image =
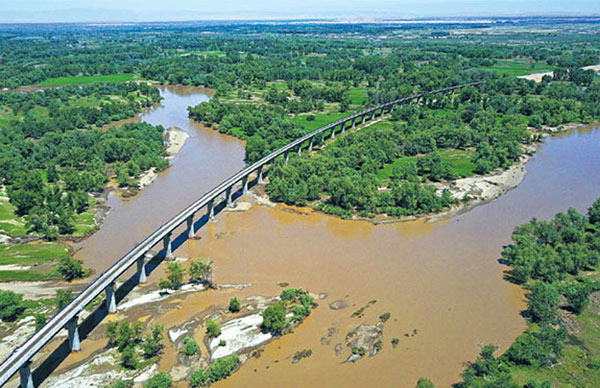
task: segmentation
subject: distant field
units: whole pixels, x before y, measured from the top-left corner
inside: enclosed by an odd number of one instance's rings
[[[88,84],[96,82],[125,82],[134,80],[137,77],[133,74],[112,74],[108,75],[82,76],[64,77],[50,78],[33,86],[53,86],[76,85]]]
[[[357,105],[361,105],[367,102],[368,93],[366,88],[362,87],[353,87],[349,89],[351,103]]]
[[[25,281],[40,280],[52,278],[55,274],[53,271],[54,265],[52,262],[64,257],[68,257],[68,252],[65,246],[59,243],[49,242],[42,242],[38,243],[31,243],[8,246],[0,246],[0,266],[9,266],[14,265],[23,269],[14,269],[0,270],[0,281]]]
[[[438,152],[442,160],[448,161],[451,164],[454,171],[458,177],[465,177],[474,175],[475,164],[471,160],[473,156],[473,152],[451,149],[453,150],[439,150]],[[377,172],[377,178],[379,182],[383,182],[389,179],[393,173],[393,171],[396,167],[400,167],[410,161],[416,162],[419,156],[409,156],[396,159],[393,163],[389,164]]]
[[[315,115],[315,119],[311,121],[306,120],[309,115],[304,114],[295,116],[293,119],[294,122],[304,127],[307,133],[315,130],[331,123],[339,119],[347,116],[353,114],[350,112],[345,112],[343,113],[320,113]]]
[[[553,67],[546,64],[542,62],[528,63],[520,61],[501,61],[491,66],[481,67],[481,69],[490,70],[495,72],[500,75],[513,76],[520,76],[535,73],[549,71],[553,70]]]

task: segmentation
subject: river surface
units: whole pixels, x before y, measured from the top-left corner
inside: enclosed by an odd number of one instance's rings
[[[279,206],[273,207],[254,205],[249,211],[224,213],[198,232],[200,240],[190,240],[176,251],[176,255],[192,258],[207,257],[215,261],[214,281],[221,284],[252,283],[245,289],[212,290],[187,295],[169,302],[154,319],[169,328],[180,325],[212,305],[225,305],[231,296],[277,295],[281,289],[277,282],[328,295],[295,332],[269,343],[259,359],[251,358],[236,374],[214,385],[220,387],[413,387],[420,376],[428,376],[441,388],[457,381],[466,361],[474,360],[482,344],[498,344],[503,351],[524,329],[525,322],[519,313],[526,307],[522,289],[503,280],[504,266],[498,262],[503,245],[508,244],[514,227],[534,217],[547,219],[569,207],[584,211],[600,193],[600,130],[592,127],[582,128],[547,139],[527,166],[527,176],[519,186],[496,200],[448,220],[428,223],[417,221],[375,226],[367,222],[347,221],[302,209]],[[134,199],[124,200],[113,194],[108,199],[113,210],[100,230],[82,243],[78,256],[96,270],[104,269],[154,229],[192,201],[243,166],[243,146],[241,142],[196,125],[188,120],[185,108],[209,97],[191,89],[167,88],[162,90],[164,106],[141,116],[144,121],[165,126],[179,126],[191,135],[171,167]],[[350,364],[343,363],[350,350],[345,348],[343,356],[336,356],[333,345],[344,342],[345,335],[361,323],[377,324],[379,315],[388,312],[392,315],[383,328],[383,349],[378,355]],[[168,371],[176,362],[176,349],[168,342],[159,367]],[[312,349],[312,356],[294,365],[290,356],[302,349]],[[327,303],[344,298],[350,307],[332,311]],[[376,301],[361,318],[351,317],[352,312],[372,301]],[[163,273],[159,269],[148,279],[153,284]],[[391,338],[399,338],[399,344],[394,350],[390,344]],[[201,329],[193,335],[200,341],[204,334]],[[327,342],[328,328],[334,333]],[[105,345],[100,338],[98,348]]]
[[[160,174],[153,183],[143,189],[137,196],[124,200],[114,190],[109,195],[107,201],[110,211],[100,229],[74,248],[78,250],[76,257],[84,260],[86,266],[98,272],[102,272],[131,249],[139,242],[182,209],[228,177],[244,167],[244,147],[242,142],[235,138],[222,135],[215,131],[192,121],[188,117],[187,107],[209,100],[209,91],[202,88],[181,86],[160,87],[163,99],[160,105],[140,114],[136,121],[140,120],[155,125],[162,125],[166,128],[173,126],[179,127],[190,136],[171,162],[171,166]]]

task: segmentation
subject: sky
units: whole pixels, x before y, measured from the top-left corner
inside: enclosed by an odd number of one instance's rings
[[[327,19],[386,18],[413,18],[479,16],[523,16],[566,15],[583,16],[600,15],[600,0],[437,0],[219,0],[213,1],[199,0],[5,0],[0,0],[0,23],[27,22],[66,22],[179,21],[206,20],[289,19],[306,19],[310,18]]]

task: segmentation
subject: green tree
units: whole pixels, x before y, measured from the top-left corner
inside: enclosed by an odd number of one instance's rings
[[[169,373],[162,371],[152,377],[145,383],[143,385],[144,388],[168,388],[172,387],[172,378]]]
[[[108,340],[108,345],[111,346],[116,346],[119,335],[119,322],[115,320],[109,320],[106,324],[106,331],[105,335]]]
[[[55,303],[58,310],[62,309],[70,303],[74,298],[73,292],[69,289],[60,289],[56,291],[56,301]]]
[[[2,290],[0,293],[0,318],[4,321],[14,321],[18,316],[24,309],[22,302],[23,295],[14,292],[9,290]]]
[[[41,313],[37,313],[36,315],[35,313],[35,323],[36,331],[43,327],[47,321],[46,315]]]
[[[263,313],[263,320],[262,327],[264,332],[270,332],[275,335],[280,335],[286,324],[286,306],[284,301],[280,301],[273,305],[266,308]]]
[[[230,299],[229,304],[229,311],[235,313],[240,311],[241,305],[239,298],[235,297],[234,297]]]
[[[415,387],[416,388],[435,388],[435,386],[432,381],[426,378],[422,377],[420,377]]]
[[[177,262],[170,262],[167,264],[166,271],[167,279],[161,279],[158,286],[162,289],[171,289],[175,290],[180,288],[183,284],[183,279],[185,272],[185,270],[181,264]]]
[[[570,309],[577,314],[581,313],[587,306],[589,302],[589,297],[593,290],[592,285],[588,282],[577,283],[572,281],[566,288],[564,292],[566,298]]]
[[[120,363],[123,368],[128,369],[135,370],[138,366],[137,357],[134,345],[127,345],[124,349],[120,350]]]
[[[207,332],[209,336],[214,338],[218,337],[221,333],[221,327],[220,323],[216,320],[208,320],[206,324],[207,330]]]
[[[83,267],[81,260],[73,259],[69,257],[61,257],[58,263],[57,270],[64,279],[69,282],[75,279],[84,277],[86,271]]]
[[[188,356],[192,356],[197,354],[200,352],[200,348],[198,344],[193,338],[187,337],[186,337],[183,342],[184,346],[184,353]]]
[[[528,310],[530,317],[533,322],[552,322],[555,318],[555,310],[560,300],[560,296],[558,291],[554,285],[539,281],[531,287],[528,297]]]
[[[213,263],[212,261],[203,262],[201,258],[196,260],[192,261],[188,270],[188,275],[192,281],[201,282],[206,282],[210,284],[212,283],[212,279]]]

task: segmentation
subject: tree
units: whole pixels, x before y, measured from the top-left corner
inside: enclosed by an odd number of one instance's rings
[[[263,318],[262,329],[266,332],[270,332],[275,335],[280,335],[282,331],[286,324],[286,309],[284,301],[280,301],[273,305],[266,308],[263,313]]]
[[[4,321],[14,321],[18,316],[24,309],[24,307],[22,304],[22,299],[23,295],[8,290],[0,291],[0,318]]]
[[[241,303],[239,299],[240,298],[234,297],[230,299],[229,306],[229,311],[235,313],[235,312],[239,312],[241,307]]]
[[[419,378],[419,379],[415,388],[435,388],[435,386],[432,381],[426,378],[423,377]]]
[[[115,346],[117,343],[119,333],[118,335],[119,322],[115,320],[109,320],[106,324],[106,331],[105,336],[107,337],[109,346]]]
[[[169,373],[162,371],[152,377],[145,383],[143,385],[144,388],[170,388],[172,385],[172,378]]]
[[[57,270],[64,279],[69,282],[75,279],[84,277],[85,273],[81,260],[73,259],[69,257],[63,257],[59,259]]]
[[[130,369],[132,370],[136,369],[138,365],[137,360],[135,349],[133,345],[130,345],[121,350],[121,366],[126,369]]]
[[[118,333],[117,344],[119,351],[123,352],[127,347],[133,347],[134,343],[134,333],[132,327],[129,322],[123,321],[119,326]]]
[[[569,308],[575,313],[578,314],[582,312],[587,306],[589,302],[589,295],[592,293],[593,289],[592,285],[588,282],[576,283],[577,282],[572,282],[568,284],[564,293],[568,303]]]
[[[162,289],[171,289],[175,290],[180,288],[183,283],[183,279],[185,272],[185,270],[181,264],[177,262],[171,262],[167,264],[166,271],[167,279],[161,279],[158,286]]]
[[[191,281],[202,282],[207,282],[208,284],[212,284],[213,261],[203,262],[201,258],[191,262],[188,272]]]
[[[70,289],[62,290],[64,289],[60,289],[56,291],[56,306],[58,310],[62,309],[66,306],[74,299],[74,295]]]
[[[47,321],[46,315],[44,314],[39,313],[35,314],[35,323],[36,331],[43,327]]]
[[[539,281],[531,287],[531,291],[528,297],[528,311],[533,322],[552,322],[555,318],[555,310],[560,300],[560,296],[558,291],[554,285]]]
[[[159,353],[162,348],[162,342],[164,338],[164,326],[159,324],[154,324],[151,328],[150,333],[144,337],[144,340],[142,345],[145,357],[150,358],[155,356]]]

